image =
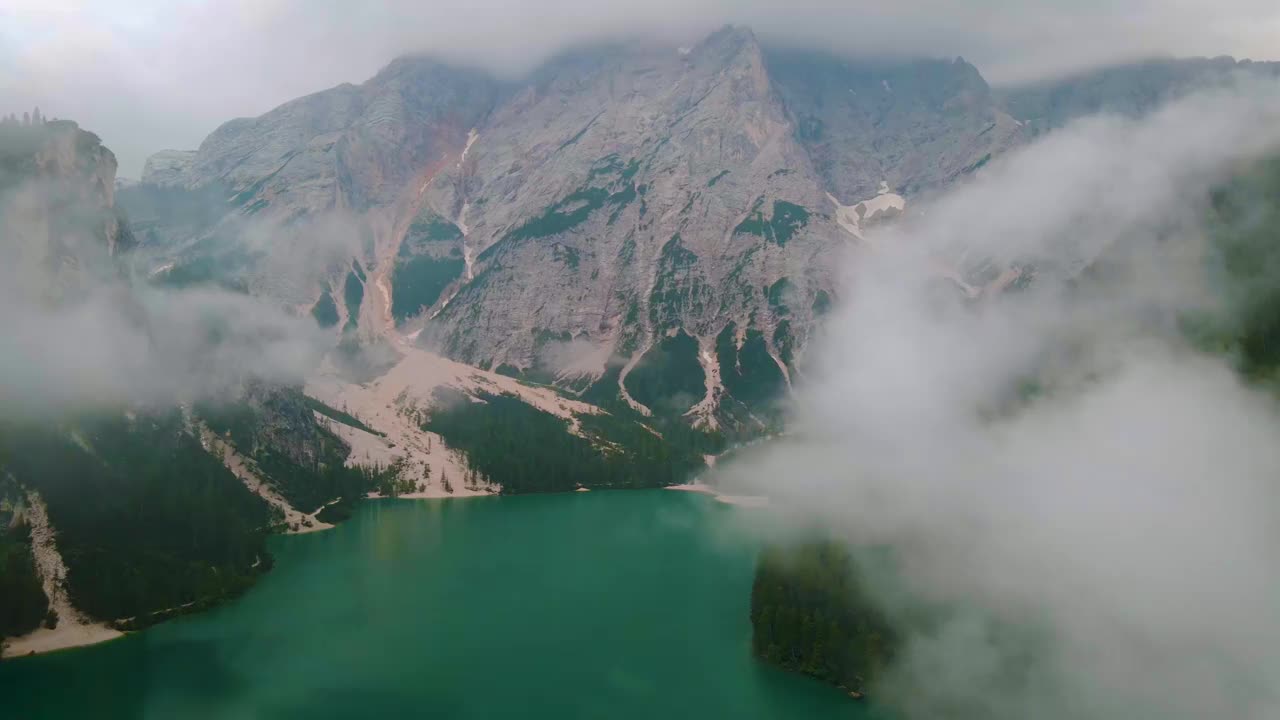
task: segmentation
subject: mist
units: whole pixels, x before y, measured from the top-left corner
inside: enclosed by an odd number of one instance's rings
[[[274,297],[252,296],[216,287],[169,288],[150,283],[144,273],[133,274],[131,259],[110,253],[93,220],[101,217],[89,211],[83,219],[58,204],[59,184],[35,179],[18,184],[0,181],[0,234],[10,255],[0,269],[0,333],[5,339],[5,352],[0,354],[0,403],[10,419],[46,420],[86,412],[107,411],[233,397],[249,378],[278,383],[300,383],[332,343],[308,315],[291,313]],[[245,229],[250,241],[265,242],[266,227]],[[301,273],[315,254],[295,253]]]
[[[0,11],[0,96],[13,105],[4,112],[38,106],[54,117],[70,118],[99,133],[120,157],[122,176],[137,178],[147,155],[165,148],[194,149],[209,132],[233,117],[258,115],[291,99],[344,82],[363,82],[400,53],[423,53],[516,76],[572,45],[611,39],[640,37],[687,45],[726,22],[751,26],[765,43],[819,48],[854,57],[966,57],[993,83],[1025,82],[1111,63],[1157,55],[1222,55],[1272,59],[1280,17],[1275,3],[1261,0],[1196,0],[1174,3],[1145,0],[1067,2],[1059,0],[945,2],[937,0],[831,2],[827,0],[718,0],[600,3],[583,0],[479,0],[470,3],[386,0],[355,4],[293,0],[172,3],[155,0],[56,3],[10,0]]]
[[[1213,273],[1214,253],[1201,230],[1210,190],[1253,159],[1280,148],[1280,86],[1252,84],[1187,98],[1140,121],[1101,117],[1078,123],[1003,158],[975,178],[849,253],[840,307],[811,353],[787,436],[722,471],[721,483],[766,493],[800,524],[891,555],[891,565],[864,563],[865,585],[905,633],[902,650],[872,695],[912,718],[1268,718],[1280,715],[1280,570],[1273,558],[1280,536],[1280,418],[1273,395],[1243,383],[1228,357],[1207,355],[1190,346],[1178,322],[1190,312],[1227,319],[1232,309]],[[1035,281],[1021,291],[970,298],[948,277],[985,262],[1033,269]]]

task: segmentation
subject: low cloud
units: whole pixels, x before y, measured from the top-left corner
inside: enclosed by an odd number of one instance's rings
[[[317,363],[328,343],[310,317],[291,315],[275,301],[211,287],[180,289],[158,287],[128,277],[123,259],[109,256],[102,228],[110,214],[83,209],[91,204],[60,205],[57,199],[65,190],[59,183],[36,180],[15,183],[12,177],[0,177],[0,236],[4,241],[6,262],[0,264],[0,330],[5,349],[0,355],[0,403],[8,418],[57,416],[68,413],[157,404],[161,405],[227,395],[251,377],[274,382],[299,382]]]
[[[0,94],[19,111],[38,104],[54,116],[72,118],[103,136],[120,157],[124,176],[138,177],[145,156],[164,147],[193,148],[218,125],[231,117],[261,114],[284,101],[343,82],[363,82],[398,53],[425,52],[509,74],[521,73],[571,44],[638,35],[687,44],[723,23],[748,24],[767,42],[823,48],[851,56],[965,56],[994,81],[1020,81],[1153,54],[1242,56],[1269,59],[1280,24],[1280,9],[1265,0],[1126,1],[989,0],[961,3],[934,0],[831,2],[824,0],[716,0],[603,3],[580,0],[477,0],[469,3],[380,0],[360,4],[303,2],[296,0],[177,3],[149,0],[59,3],[13,0],[0,10]]]
[[[1274,397],[1242,384],[1227,359],[1196,352],[1179,333],[1178,320],[1190,311],[1222,314],[1221,292],[1204,279],[1213,254],[1200,230],[1209,190],[1250,160],[1280,149],[1280,87],[1257,84],[1187,99],[1140,122],[1103,117],[1077,124],[1013,154],[961,187],[851,256],[843,301],[816,353],[809,384],[797,402],[794,435],[726,472],[725,481],[762,489],[803,517],[863,547],[892,547],[896,571],[873,573],[870,586],[885,610],[899,616],[927,607],[939,620],[908,632],[900,655],[879,689],[881,699],[903,709],[908,717],[1073,718],[1265,718],[1280,713],[1280,575],[1273,558],[1280,529],[1280,419]],[[971,267],[984,258],[1036,267],[1036,283],[1019,292],[965,304],[942,268]]]

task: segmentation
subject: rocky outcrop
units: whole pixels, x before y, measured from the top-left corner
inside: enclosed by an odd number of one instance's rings
[[[848,206],[877,195],[883,182],[894,192],[909,196],[943,187],[979,168],[995,155],[1022,141],[1022,127],[999,106],[996,98],[977,69],[959,57],[953,61],[927,60],[893,63],[853,63],[819,53],[796,51],[772,51],[767,55],[770,72],[796,125],[796,134],[832,195]]]
[[[223,124],[205,140],[190,162],[190,174],[183,176],[189,186],[219,181],[232,193],[231,204],[247,213],[267,211],[290,216],[339,208],[361,210],[393,204],[403,193],[413,177],[465,142],[468,131],[488,113],[496,99],[499,84],[484,73],[459,69],[421,58],[405,58],[392,63],[371,80],[359,86],[348,84],[292,101],[258,118],[241,118]]]
[[[79,293],[92,277],[114,273],[116,257],[134,245],[133,235],[115,208],[116,159],[94,134],[80,129],[74,122],[60,120],[22,125],[0,123],[0,220],[6,232],[6,263],[17,281],[28,280],[40,286],[31,288],[33,296],[56,300]]]
[[[196,151],[164,150],[150,156],[145,162],[142,176],[140,182],[161,187],[184,187],[193,180],[192,167],[196,157]]]

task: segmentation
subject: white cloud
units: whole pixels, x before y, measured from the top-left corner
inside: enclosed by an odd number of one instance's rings
[[[877,242],[882,252],[851,256],[846,298],[817,351],[816,373],[798,405],[795,437],[727,473],[726,479],[755,486],[858,543],[895,549],[900,574],[872,576],[869,585],[893,612],[914,604],[946,608],[941,623],[906,634],[905,648],[880,691],[914,718],[1265,718],[1280,713],[1280,572],[1273,560],[1280,520],[1280,418],[1274,398],[1242,385],[1224,359],[1202,356],[1187,346],[1174,322],[1183,309],[1214,307],[1204,279],[1204,245],[1198,222],[1211,188],[1249,158],[1280,149],[1280,86],[1260,85],[1187,99],[1140,122],[1099,118],[1067,128],[1004,159]],[[1031,260],[1042,270],[1036,287],[973,307],[938,304],[929,257],[953,257],[959,247],[976,257]],[[1071,288],[1055,268],[1079,268],[1106,251],[1120,272]],[[1020,400],[1020,381],[1036,373],[1049,389],[1039,400]]]
[[[603,3],[585,0],[475,0],[468,2],[382,0],[360,3],[231,0],[227,2],[138,0],[128,2],[11,0],[0,12],[0,48],[0,94],[17,109],[38,104],[54,115],[73,118],[101,135],[121,158],[123,173],[136,176],[146,155],[164,147],[193,147],[212,129],[230,117],[259,114],[289,99],[345,81],[362,82],[398,53],[423,50],[509,72],[523,69],[570,43],[618,34],[656,34],[683,43],[725,22],[749,24],[766,40],[824,47],[846,53],[966,56],[991,79],[1027,78],[1151,53],[1264,56],[1272,53],[1280,28],[1280,8],[1261,0],[1192,0],[1175,4],[1159,1],[982,0],[965,3],[931,0],[901,2],[809,0],[656,0]]]

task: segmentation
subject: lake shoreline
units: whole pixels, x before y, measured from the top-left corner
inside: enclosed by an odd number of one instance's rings
[[[750,590],[762,535],[773,531],[754,522],[761,511],[731,508],[704,493],[651,492],[592,492],[554,497],[496,496],[488,502],[357,502],[341,533],[272,537],[268,546],[276,565],[241,599],[81,651],[47,653],[30,661],[0,663],[0,685],[6,685],[5,711],[15,717],[410,717],[425,714],[469,720],[497,717],[564,718],[734,717],[743,720],[865,720],[865,711],[826,684],[761,662],[751,655]],[[494,676],[503,678],[504,692],[492,692]]]
[[[132,622],[134,618],[84,623],[61,623],[53,629],[42,627],[24,635],[0,638],[0,662],[7,662],[35,656],[104,644],[185,615],[208,611],[235,598],[228,597],[216,600],[210,599],[192,601],[191,605],[202,605],[195,612],[176,613],[141,627],[130,629],[121,629],[115,626],[121,623]],[[379,500],[423,500],[466,499],[486,497],[502,497],[501,493],[487,492],[475,492],[452,494],[434,488],[427,491],[390,495],[371,492],[359,498],[360,501]],[[597,488],[601,490],[618,489],[668,489],[692,491],[715,496],[716,492],[703,490],[704,486],[697,484],[671,486],[656,486],[652,488]],[[338,527],[342,522],[316,527],[310,527],[296,531],[287,529],[271,535],[288,536],[319,533]],[[588,492],[593,488],[579,487],[574,489],[547,493],[530,493],[541,495],[556,495]],[[717,496],[716,500],[730,504],[740,504]],[[151,614],[163,614],[174,610],[170,608],[157,611]]]
[[[710,485],[698,482],[667,486],[662,489],[667,490],[696,493],[709,496],[721,503],[734,506],[759,508],[770,506],[770,501],[767,496],[749,495],[733,495],[724,493]]]

